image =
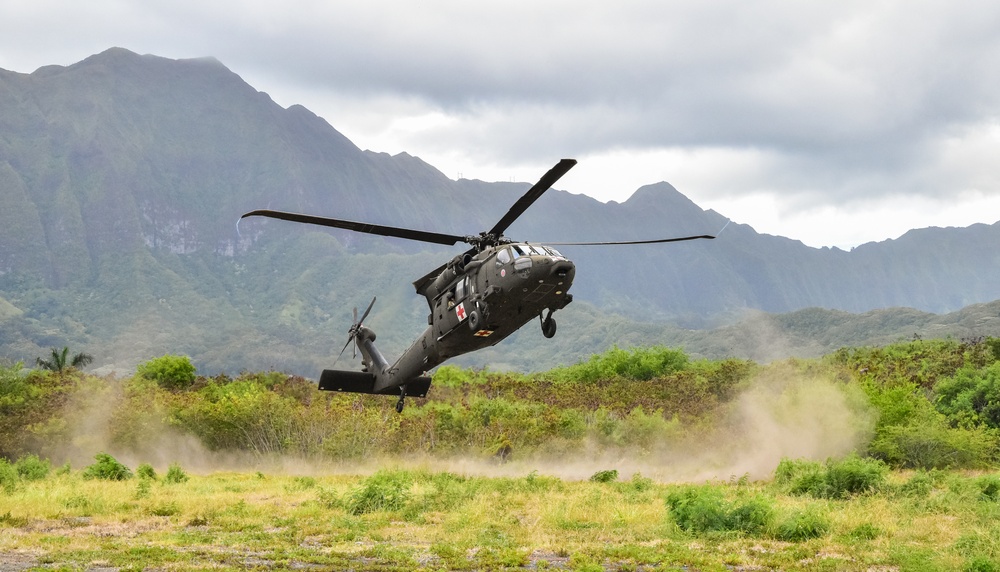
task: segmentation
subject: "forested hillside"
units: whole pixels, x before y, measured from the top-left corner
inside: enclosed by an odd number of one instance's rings
[[[48,66],[29,74],[0,71],[0,355],[29,362],[53,347],[74,346],[94,354],[98,368],[128,372],[140,361],[166,353],[186,353],[208,374],[272,368],[313,377],[330,362],[350,323],[351,308],[380,297],[370,321],[387,356],[399,353],[424,326],[425,302],[413,295],[410,283],[455,254],[455,250],[308,228],[277,221],[236,222],[241,213],[258,208],[281,209],[451,233],[473,234],[490,227],[531,184],[452,180],[416,157],[361,151],[326,121],[300,106],[282,108],[215,59],[171,60],[114,48],[68,67]],[[680,343],[697,355],[763,358],[819,354],[844,339],[861,343],[927,334],[914,326],[875,328],[869,335],[813,331],[814,337],[785,339],[804,330],[782,325],[799,318],[756,320],[768,336],[727,341],[685,331],[733,324],[757,312],[782,313],[816,307],[859,314],[901,306],[940,314],[1000,298],[1000,225],[914,230],[896,240],[863,245],[851,251],[810,248],[787,238],[762,235],[739,223],[738,213],[706,212],[665,182],[639,188],[626,203],[607,203],[557,190],[550,191],[508,230],[511,237],[539,241],[637,239],[718,232],[729,216],[736,220],[714,241],[622,249],[565,247],[565,254],[576,262],[575,303],[560,314],[560,333],[553,345],[529,328],[474,362],[498,368],[546,369],[619,344]],[[993,335],[986,326],[935,331],[934,335]],[[919,314],[912,324],[938,319]]]

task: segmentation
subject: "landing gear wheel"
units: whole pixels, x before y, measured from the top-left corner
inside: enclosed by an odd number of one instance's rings
[[[550,310],[547,317],[542,317],[540,314],[542,332],[544,337],[551,338],[556,334],[557,328],[556,322],[552,316],[552,311]]]
[[[396,409],[397,413],[402,413],[404,406],[404,401],[406,393],[405,386],[401,386],[401,394],[396,404]]]
[[[478,310],[472,310],[469,314],[468,320],[468,324],[470,329],[475,332],[479,330],[481,322],[482,322],[480,314]]]

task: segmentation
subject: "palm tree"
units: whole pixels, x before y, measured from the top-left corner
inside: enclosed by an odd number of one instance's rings
[[[45,360],[40,357],[36,359],[36,363],[40,368],[61,373],[68,367],[78,368],[91,364],[94,358],[90,355],[82,352],[74,355],[68,362],[68,347],[64,347],[61,351],[56,348],[51,348],[51,360]]]

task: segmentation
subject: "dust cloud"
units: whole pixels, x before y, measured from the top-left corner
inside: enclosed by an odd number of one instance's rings
[[[876,416],[860,389],[824,377],[798,372],[794,364],[771,364],[740,395],[720,406],[714,415],[695,426],[680,425],[648,447],[611,447],[592,441],[570,451],[556,451],[521,457],[516,450],[508,463],[481,457],[446,457],[419,455],[334,462],[286,456],[263,456],[250,453],[228,453],[208,450],[197,438],[160,421],[142,432],[149,437],[134,446],[112,446],[112,412],[123,397],[118,390],[70,406],[80,412],[74,419],[73,438],[53,457],[72,462],[76,468],[90,463],[97,452],[106,451],[133,468],[144,461],[160,470],[177,461],[186,471],[201,474],[223,471],[261,471],[273,474],[321,476],[335,474],[368,475],[382,468],[423,469],[434,472],[445,471],[466,476],[521,477],[534,472],[567,480],[586,480],[597,471],[615,469],[624,480],[637,473],[659,482],[699,482],[747,477],[756,480],[770,479],[781,458],[822,460],[839,457],[863,448],[871,437]]]
[[[700,482],[748,477],[754,480],[769,480],[782,457],[823,461],[862,450],[871,437],[876,419],[874,411],[860,390],[828,379],[800,374],[790,366],[777,365],[771,367],[744,392],[717,413],[706,427],[684,428],[673,438],[667,438],[646,450],[631,448],[616,449],[591,445],[582,452],[548,460],[540,458],[511,461],[502,465],[471,459],[434,460],[433,469],[480,476],[524,476],[532,471],[569,480],[585,480],[600,470],[617,470],[621,478],[626,479],[637,473],[660,482]]]

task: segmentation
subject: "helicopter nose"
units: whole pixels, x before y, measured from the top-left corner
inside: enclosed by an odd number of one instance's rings
[[[575,271],[575,267],[573,263],[567,260],[556,262],[551,270],[551,275],[562,280],[572,280]]]

